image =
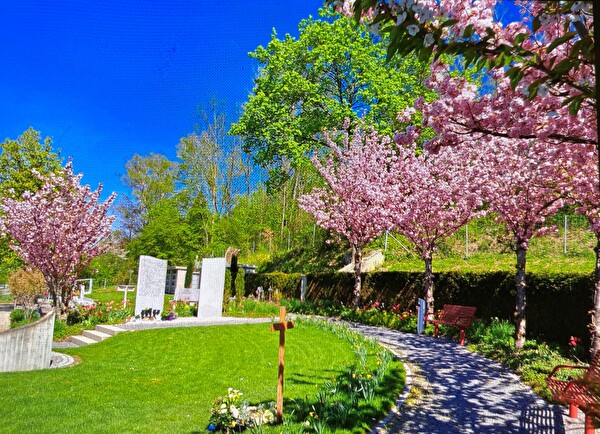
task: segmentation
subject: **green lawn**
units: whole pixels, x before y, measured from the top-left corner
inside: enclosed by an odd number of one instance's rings
[[[0,401],[2,420],[0,432],[106,433],[146,432],[175,433],[205,432],[211,405],[217,396],[224,395],[229,387],[240,389],[252,404],[265,403],[276,399],[278,333],[271,333],[268,323],[247,325],[159,329],[120,334],[99,344],[63,351],[81,360],[79,365],[69,368],[0,374],[3,391]],[[310,403],[310,396],[315,394],[318,386],[348,371],[349,367],[357,364],[357,356],[352,343],[321,327],[300,322],[286,337],[286,415],[297,402]],[[403,387],[403,374],[400,363],[393,362],[394,376],[385,380],[386,392],[381,391],[386,406],[390,405]],[[384,413],[363,417],[370,423],[372,417],[380,418]],[[282,432],[281,426],[265,432]],[[296,421],[297,431],[301,421]]]

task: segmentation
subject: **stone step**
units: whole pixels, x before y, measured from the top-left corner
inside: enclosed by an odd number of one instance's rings
[[[97,343],[97,341],[88,337],[81,335],[77,336],[73,336],[71,337],[71,341],[75,344],[79,346],[84,346]]]
[[[119,333],[128,331],[128,330],[112,325],[97,325],[94,330],[113,336]]]
[[[83,336],[87,337],[96,341],[99,342],[111,337],[112,335],[96,330],[84,330],[83,332]]]

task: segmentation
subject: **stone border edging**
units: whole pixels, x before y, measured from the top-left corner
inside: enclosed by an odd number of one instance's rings
[[[69,367],[77,364],[75,358],[69,355],[63,353],[53,352],[52,351],[51,356],[50,369]]]
[[[397,399],[387,416],[370,429],[369,434],[378,434],[381,432],[386,432],[385,427],[393,418],[398,416],[412,388],[412,372],[407,362],[401,357],[399,353],[390,346],[378,341],[380,345],[392,352],[396,357],[396,358],[402,362],[405,370],[405,383],[404,390]]]

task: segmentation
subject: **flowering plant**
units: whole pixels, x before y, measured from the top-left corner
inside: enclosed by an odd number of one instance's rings
[[[211,408],[211,414],[209,421],[208,430],[212,432],[232,433],[236,432],[240,432],[246,429],[260,426],[264,424],[269,424],[275,421],[274,411],[273,409],[274,403],[270,403],[268,409],[261,405],[257,406],[252,406],[245,402],[241,401],[243,393],[236,389],[229,388],[226,395],[217,398]]]
[[[580,360],[584,358],[584,350],[583,345],[579,345],[582,343],[582,339],[578,337],[571,336],[568,344],[570,348],[570,356],[576,360]]]

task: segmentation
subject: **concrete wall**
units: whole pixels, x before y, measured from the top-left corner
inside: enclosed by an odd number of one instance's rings
[[[49,368],[50,366],[55,313],[51,311],[42,318],[34,323],[28,325],[5,331],[0,333],[0,372],[24,371]]]
[[[10,312],[8,311],[0,311],[0,332],[10,329]]]

